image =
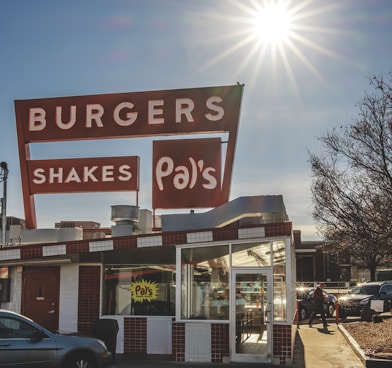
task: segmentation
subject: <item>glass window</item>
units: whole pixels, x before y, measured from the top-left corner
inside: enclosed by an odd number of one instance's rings
[[[248,243],[236,244],[232,245],[232,267],[262,267],[271,265],[271,242],[257,242],[255,243]]]
[[[229,267],[230,262],[229,251],[229,245],[182,248],[181,251],[181,319],[229,320],[229,292],[230,288]],[[286,252],[286,241],[281,239],[276,241],[250,242],[231,244],[231,267],[251,268],[270,267],[273,272],[272,288],[274,311],[273,320],[278,321],[287,321]]]
[[[38,331],[34,327],[22,321],[6,317],[0,317],[0,339],[5,338],[31,338]]]
[[[273,241],[273,275],[273,292],[274,314],[274,321],[286,321],[287,318],[286,313],[287,309],[286,288],[286,261],[285,242],[282,240],[278,241]]]
[[[135,265],[131,266],[117,265],[106,265],[104,271],[104,297],[103,314],[110,315],[150,315],[175,316],[175,265]]]
[[[229,247],[227,244],[222,246],[189,248],[181,249],[181,319],[187,319],[228,320],[229,318]]]

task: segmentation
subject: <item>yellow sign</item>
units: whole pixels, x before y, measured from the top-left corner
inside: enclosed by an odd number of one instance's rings
[[[143,280],[137,281],[132,283],[131,288],[130,286],[131,297],[134,302],[137,302],[150,301],[158,299],[158,287],[156,283],[154,282],[148,281],[141,279]]]

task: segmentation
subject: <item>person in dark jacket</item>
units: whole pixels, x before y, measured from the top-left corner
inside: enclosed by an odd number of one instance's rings
[[[326,320],[324,307],[325,299],[323,292],[323,288],[325,287],[325,283],[320,283],[315,289],[313,297],[314,299],[314,310],[309,319],[309,327],[312,327],[312,323],[317,314],[320,314],[322,321],[324,329],[328,328],[327,327],[327,323]]]

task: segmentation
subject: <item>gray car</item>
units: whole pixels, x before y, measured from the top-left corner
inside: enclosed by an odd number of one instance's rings
[[[0,367],[27,367],[31,368],[35,367],[72,368],[102,368],[112,365],[112,355],[102,341],[94,338],[63,335],[56,334],[49,331],[25,316],[9,311],[0,309]]]

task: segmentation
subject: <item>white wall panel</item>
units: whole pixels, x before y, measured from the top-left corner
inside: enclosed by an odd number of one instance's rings
[[[78,308],[78,298],[79,276],[79,264],[72,264],[70,265],[62,265],[60,271],[60,284],[59,307],[59,331],[62,333],[72,333],[77,332]]]
[[[172,317],[147,317],[147,354],[172,354]]]
[[[211,324],[207,323],[187,323],[185,326],[185,361],[190,362],[211,362]]]

